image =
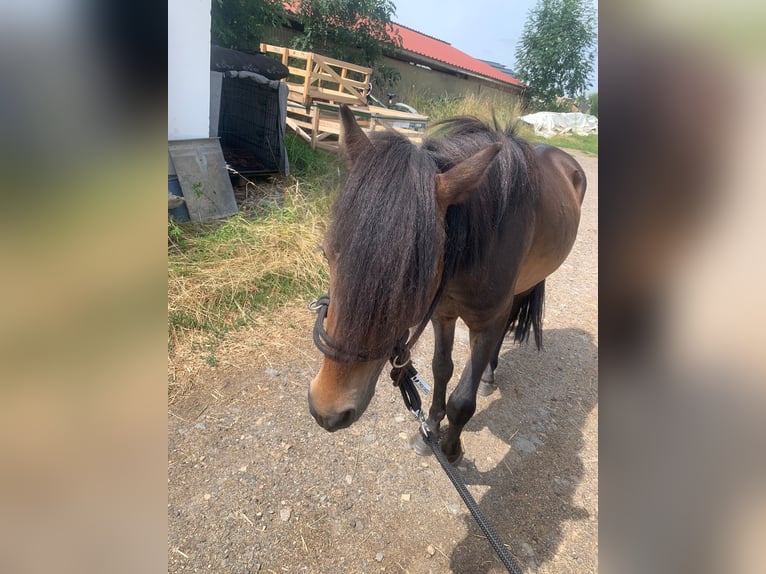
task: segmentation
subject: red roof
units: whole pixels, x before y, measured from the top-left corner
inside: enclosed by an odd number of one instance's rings
[[[400,24],[392,23],[393,33],[398,33],[402,41],[403,49],[491,79],[521,88],[526,88],[525,84],[482,61],[472,57],[454,47],[448,43],[421,33]],[[297,2],[293,0],[283,0],[283,5],[287,11],[294,14],[298,12]]]
[[[523,83],[482,61],[472,57],[446,42],[426,35],[399,24],[393,24],[394,31],[400,35],[403,49],[458,68],[508,84],[523,88],[527,86]]]

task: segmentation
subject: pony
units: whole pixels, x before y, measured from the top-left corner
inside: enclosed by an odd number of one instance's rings
[[[460,433],[476,409],[477,394],[488,395],[496,389],[494,374],[505,335],[512,331],[516,341],[526,342],[533,331],[538,349],[542,348],[542,320],[546,279],[566,258],[575,242],[586,185],[585,172],[572,156],[552,146],[525,142],[510,128],[505,130],[465,116],[436,123],[436,130],[418,146],[394,131],[365,134],[349,108],[341,105],[341,151],[350,169],[331,210],[331,222],[321,247],[329,265],[329,295],[314,332],[316,343],[326,356],[308,391],[309,410],[319,425],[332,432],[349,426],[363,414],[373,396],[381,370],[414,325],[430,320],[434,331],[435,348],[432,362],[434,393],[426,422],[451,463],[456,464],[462,456]],[[448,401],[445,393],[453,372],[452,352],[456,321],[460,317],[470,331],[470,357]],[[419,454],[431,452],[418,433],[411,443]],[[445,415],[450,423],[443,432],[440,427]]]

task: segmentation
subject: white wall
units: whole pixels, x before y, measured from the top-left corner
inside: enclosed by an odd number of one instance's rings
[[[209,137],[210,81],[211,0],[168,0],[168,140],[177,140]]]

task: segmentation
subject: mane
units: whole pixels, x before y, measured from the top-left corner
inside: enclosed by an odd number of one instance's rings
[[[445,273],[450,277],[458,271],[481,271],[488,245],[494,236],[503,230],[511,212],[521,218],[530,218],[534,201],[538,195],[538,182],[535,157],[531,145],[518,136],[514,125],[501,130],[495,119],[493,127],[475,117],[457,117],[435,123],[432,135],[423,142],[423,148],[431,153],[441,173],[493,143],[504,142],[503,148],[491,165],[485,177],[485,184],[474,191],[466,202],[448,207],[446,215]]]
[[[344,311],[337,318],[334,337],[352,347],[363,343],[365,351],[381,357],[390,351],[403,325],[413,326],[424,316],[430,303],[431,287],[442,263],[438,258],[444,245],[443,271],[449,279],[459,271],[481,268],[490,242],[507,222],[509,212],[528,217],[537,191],[533,153],[529,144],[517,137],[513,129],[502,131],[473,118],[460,117],[437,123],[435,132],[419,148],[395,131],[371,134],[372,149],[357,158],[332,209],[332,220],[327,237],[328,247],[338,254],[331,300]],[[435,195],[435,176],[485,148],[489,144],[503,141],[504,145],[487,172],[486,183],[473,191],[466,202],[448,207],[445,220],[441,218]]]
[[[439,215],[434,190],[437,167],[430,154],[414,145],[399,134],[384,132],[371,136],[372,150],[357,158],[333,207],[331,225],[327,236],[329,248],[337,253],[336,278],[331,298],[344,312],[338,316],[334,336],[353,346],[363,341],[366,351],[372,354],[384,354],[390,351],[404,324],[408,326],[418,322],[425,313],[430,302],[430,287],[438,270],[438,258],[444,238],[444,227]]]

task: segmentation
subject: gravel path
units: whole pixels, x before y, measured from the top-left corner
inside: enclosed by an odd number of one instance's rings
[[[262,572],[379,572],[444,573],[505,572],[434,457],[418,457],[406,444],[416,425],[404,408],[397,390],[382,378],[370,407],[360,421],[342,432],[327,434],[310,417],[306,403],[306,389],[321,360],[310,339],[311,315],[302,307],[286,310],[268,329],[270,341],[264,342],[263,331],[241,332],[225,343],[218,367],[175,365],[177,381],[191,389],[171,404],[169,420],[168,572]],[[497,374],[500,392],[479,399],[477,411],[463,433],[466,455],[458,470],[479,504],[527,573],[585,573],[598,571],[597,240],[598,158],[574,152],[590,179],[578,238],[571,256],[546,284],[545,351],[505,344]],[[415,352],[415,364],[428,375],[433,339],[429,329]],[[459,326],[455,345],[456,381],[468,350],[468,332]]]

